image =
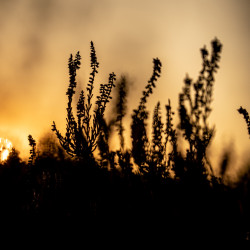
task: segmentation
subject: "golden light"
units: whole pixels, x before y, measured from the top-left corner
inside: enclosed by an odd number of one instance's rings
[[[12,143],[7,139],[0,138],[0,160],[3,161],[7,160],[7,159],[12,148]]]

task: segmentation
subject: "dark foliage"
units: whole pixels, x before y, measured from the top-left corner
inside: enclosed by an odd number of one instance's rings
[[[91,162],[94,161],[93,153],[96,149],[99,136],[102,130],[101,126],[106,106],[111,98],[111,91],[114,86],[115,74],[110,73],[108,83],[100,85],[99,95],[97,97],[96,106],[93,112],[93,116],[91,113],[92,105],[93,91],[96,74],[98,73],[99,63],[97,60],[96,54],[93,42],[91,42],[91,51],[90,55],[91,61],[91,70],[92,68],[87,86],[87,101],[85,104],[85,95],[82,89],[77,106],[77,122],[73,114],[72,99],[75,93],[76,84],[76,71],[80,69],[80,62],[81,58],[79,52],[76,55],[74,60],[71,54],[68,65],[69,69],[70,81],[68,89],[66,94],[68,98],[66,133],[64,137],[61,135],[54,122],[51,129],[56,133],[61,145],[66,151],[71,156],[87,162]]]
[[[28,163],[30,164],[28,165],[33,165],[36,157],[36,142],[33,138],[32,135],[30,135],[28,136],[29,146],[31,147],[30,151],[30,155]]]
[[[152,75],[146,86],[140,101],[138,108],[133,111],[132,120],[131,130],[132,146],[132,155],[136,164],[138,165],[141,173],[145,172],[148,166],[147,161],[148,163],[148,146],[149,148],[148,142],[147,131],[146,127],[147,127],[148,112],[146,109],[146,103],[148,98],[153,92],[153,88],[155,88],[157,79],[160,77],[161,69],[162,64],[158,58],[153,60],[154,67]]]
[[[178,169],[177,167],[179,155],[177,148],[177,133],[175,128],[174,130],[173,119],[173,115],[175,114],[172,110],[171,103],[169,99],[168,101],[168,105],[164,106],[166,107],[166,128],[165,132],[166,136],[165,143],[165,153],[166,155],[167,144],[170,143],[172,148],[172,149],[168,154],[168,158],[166,158],[166,162],[168,169],[173,169],[177,177],[180,177],[181,174],[179,173],[180,167]]]
[[[179,127],[175,128],[173,120],[174,116],[170,100],[166,106],[166,123],[162,122],[161,106],[158,101],[153,112],[151,137],[147,131],[149,113],[146,108],[147,100],[152,93],[161,72],[161,63],[159,59],[154,59],[153,73],[144,90],[138,107],[133,111],[131,128],[132,150],[125,148],[123,120],[127,112],[128,81],[123,76],[117,85],[117,99],[115,103],[115,116],[108,123],[104,116],[106,106],[111,97],[111,91],[114,86],[115,74],[110,74],[109,83],[101,85],[95,108],[91,111],[95,77],[99,67],[93,43],[91,43],[91,71],[86,93],[81,92],[77,106],[77,117],[73,115],[72,102],[76,86],[76,72],[80,67],[80,57],[79,53],[69,58],[69,67],[70,83],[66,94],[68,98],[66,133],[63,137],[53,123],[53,129],[60,143],[49,136],[44,138],[37,144],[30,134],[28,138],[31,149],[28,165],[20,159],[18,151],[13,149],[7,161],[0,163],[0,214],[6,221],[21,219],[23,225],[30,221],[34,223],[31,229],[37,234],[37,228],[41,227],[43,241],[45,232],[60,233],[60,240],[65,233],[67,238],[69,232],[93,232],[89,229],[100,230],[102,234],[107,233],[110,239],[116,235],[121,236],[126,240],[135,235],[141,235],[142,239],[152,239],[155,235],[157,240],[167,244],[167,239],[174,240],[205,241],[218,240],[225,241],[244,240],[249,237],[250,226],[249,202],[250,198],[249,187],[249,172],[243,175],[237,185],[231,187],[223,182],[228,156],[223,160],[219,178],[207,169],[209,165],[206,152],[213,135],[213,128],[209,127],[207,119],[211,111],[212,91],[222,45],[216,38],[212,43],[212,54],[210,60],[206,48],[201,49],[203,64],[202,69],[196,83],[187,77],[184,82],[184,87],[179,97]],[[112,152],[109,142],[113,127],[117,130],[121,149]],[[178,135],[183,135],[188,143],[186,155],[182,155],[178,148]],[[242,108],[239,112],[249,120],[245,112]],[[70,157],[65,156],[63,149]]]
[[[222,45],[218,39],[214,39],[211,43],[212,47],[212,52],[209,59],[209,51],[205,47],[201,49],[202,63],[202,68],[197,80],[195,82],[187,76],[184,81],[184,86],[182,92],[179,96],[179,110],[180,122],[179,127],[184,133],[184,138],[188,141],[189,147],[186,154],[186,161],[189,165],[187,169],[189,171],[194,171],[193,175],[202,177],[209,171],[214,172],[207,158],[206,152],[209,145],[214,134],[214,127],[209,127],[208,118],[211,112],[211,106],[213,89],[215,80],[214,75],[219,67],[218,63],[220,59],[220,54],[222,49]],[[192,91],[194,92],[192,96]]]
[[[241,107],[238,109],[238,111],[241,115],[242,114],[246,123],[249,136],[250,136],[250,118],[248,113],[247,110]]]
[[[115,112],[117,115],[115,122],[115,126],[116,125],[120,141],[120,144],[121,150],[124,150],[125,145],[124,138],[124,133],[123,118],[125,117],[127,110],[127,95],[128,91],[127,80],[125,76],[122,76],[120,82],[118,83],[116,88],[118,93],[117,97],[116,112]]]

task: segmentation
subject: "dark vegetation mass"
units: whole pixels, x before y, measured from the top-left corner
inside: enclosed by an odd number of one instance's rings
[[[91,73],[85,90],[81,91],[76,107],[72,106],[77,84],[76,76],[81,64],[81,57],[79,53],[70,56],[68,64],[69,72],[69,84],[66,94],[68,98],[65,135],[60,132],[54,121],[52,127],[53,134],[46,135],[38,142],[29,134],[30,155],[28,163],[21,160],[17,150],[13,149],[8,159],[0,165],[0,213],[4,218],[31,220],[48,226],[53,222],[60,225],[71,220],[84,226],[88,223],[95,226],[115,224],[117,228],[127,228],[128,232],[139,228],[148,233],[155,232],[180,239],[188,238],[234,240],[244,240],[250,238],[250,214],[249,171],[242,175],[237,183],[230,185],[224,181],[229,157],[227,153],[221,163],[220,175],[215,175],[207,154],[208,148],[214,135],[214,126],[210,126],[208,120],[211,110],[215,78],[223,45],[215,38],[211,43],[211,53],[205,47],[201,49],[202,66],[197,79],[193,80],[187,75],[184,80],[184,85],[179,95],[178,120],[169,99],[163,110],[159,101],[153,110],[152,121],[149,121],[148,100],[153,93],[162,70],[161,61],[157,58],[153,59],[153,72],[143,91],[137,107],[133,110],[130,130],[131,140],[131,150],[126,146],[124,118],[127,114],[129,87],[129,81],[125,76],[121,76],[116,83],[116,75],[112,72],[105,83],[99,85],[99,93],[95,98],[93,90],[97,85],[95,81],[99,66],[93,42],[90,46]],[[110,117],[105,116],[106,108],[111,99],[111,91],[115,91],[114,108]],[[250,122],[248,112],[242,107],[238,111],[243,115],[250,135]],[[113,150],[109,143],[115,134],[119,143],[118,149]],[[152,126],[150,135],[148,127]]]

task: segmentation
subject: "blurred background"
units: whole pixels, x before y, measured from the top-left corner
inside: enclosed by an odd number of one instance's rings
[[[62,132],[65,128],[66,107],[67,101],[66,92],[68,84],[68,71],[67,64],[70,54],[79,51],[82,57],[82,66],[78,76],[78,91],[87,85],[90,69],[90,40],[94,42],[100,67],[97,82],[102,83],[108,80],[108,74],[114,71],[119,79],[122,74],[126,75],[130,83],[128,102],[129,108],[126,119],[127,147],[130,147],[130,118],[132,110],[137,106],[143,89],[151,75],[153,58],[158,57],[163,64],[162,75],[155,90],[148,103],[148,108],[151,112],[159,99],[165,119],[165,107],[170,97],[175,116],[175,122],[178,123],[178,97],[183,85],[183,80],[187,73],[192,79],[196,80],[201,66],[200,50],[205,44],[210,51],[210,41],[216,37],[223,43],[222,56],[215,83],[213,109],[209,120],[211,125],[216,125],[216,133],[210,149],[210,158],[215,169],[225,150],[229,150],[231,157],[231,174],[249,162],[250,143],[245,122],[236,110],[241,106],[250,111],[249,90],[250,48],[250,1],[242,0],[105,0],[0,0],[0,137],[9,139],[15,148],[20,151],[20,156],[25,159],[29,156],[28,137],[29,133],[37,140],[51,129],[53,119]],[[112,102],[108,111],[112,113]]]

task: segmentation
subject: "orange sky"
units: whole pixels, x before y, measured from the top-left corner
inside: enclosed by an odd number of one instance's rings
[[[90,69],[89,64],[89,51],[90,40],[94,41],[100,66],[98,82],[106,81],[109,73],[114,71],[118,77],[123,73],[128,74],[133,84],[131,88],[129,99],[130,111],[138,104],[141,92],[151,74],[152,68],[152,58],[159,57],[163,65],[163,72],[155,91],[148,104],[151,110],[159,99],[163,108],[169,97],[176,112],[178,107],[178,95],[183,85],[183,80],[187,72],[191,78],[196,79],[201,66],[201,61],[199,49],[205,44],[210,48],[210,42],[216,36],[223,44],[223,49],[219,72],[216,76],[214,94],[213,111],[210,118],[210,123],[216,125],[216,134],[213,144],[212,159],[221,154],[224,147],[231,144],[237,157],[236,165],[243,164],[244,157],[250,149],[250,143],[245,123],[241,116],[237,113],[236,109],[243,105],[250,113],[249,89],[250,69],[250,28],[250,1],[246,0],[96,0],[0,0],[0,98],[1,102],[0,115],[0,137],[10,139],[15,147],[21,152],[21,156],[27,156],[29,152],[27,136],[31,134],[38,140],[40,136],[51,128],[52,121],[55,120],[60,130],[65,128],[65,111],[67,99],[65,94],[68,83],[67,61],[70,53],[74,53],[79,50],[83,58],[79,78],[82,86],[86,85]],[[127,129],[129,133],[129,115]]]

